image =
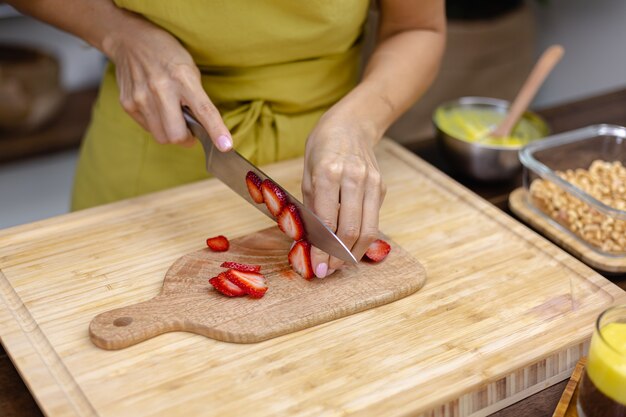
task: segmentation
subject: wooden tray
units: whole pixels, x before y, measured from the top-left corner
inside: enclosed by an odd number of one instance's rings
[[[90,336],[94,344],[105,349],[118,349],[127,347],[167,332],[186,331],[229,342],[242,343],[254,343],[317,325],[397,300],[415,292],[424,285],[426,273],[417,260],[388,238],[392,250],[384,261],[378,264],[363,262],[336,272],[332,279],[305,280],[292,270],[286,257],[292,242],[275,226],[246,236],[231,240],[228,252],[214,252],[206,248],[181,256],[167,271],[162,288],[158,295],[150,300],[102,313],[91,321]],[[247,297],[233,298],[225,297],[212,289],[207,279],[225,271],[219,264],[228,261],[260,265],[270,288],[264,297],[256,300]]]
[[[108,351],[93,346],[87,331],[90,321],[98,314],[153,298],[160,291],[164,274],[176,259],[198,249],[209,235],[224,234],[234,240],[274,225],[217,180],[207,180],[159,193],[0,231],[0,339],[41,408],[49,416],[151,417],[202,416],[424,416],[428,417],[485,416],[569,377],[578,359],[585,354],[597,315],[611,305],[626,302],[625,292],[556,246],[458,184],[395,143],[384,141],[375,151],[389,191],[381,212],[381,230],[425,266],[429,278],[422,289],[400,300],[316,326],[254,344],[227,343],[184,332],[167,333],[122,350]],[[263,168],[292,193],[299,195],[302,159],[296,159]]]
[[[586,362],[586,358],[581,358],[574,369],[574,370],[558,404],[552,417],[578,417],[577,408],[576,408],[578,393],[579,382],[581,380]]]
[[[511,193],[509,197],[509,206],[512,212],[550,239],[590,266],[600,270],[612,273],[626,273],[626,256],[612,256],[604,255],[596,251],[562,228],[549,220],[529,203],[525,188],[518,188]]]

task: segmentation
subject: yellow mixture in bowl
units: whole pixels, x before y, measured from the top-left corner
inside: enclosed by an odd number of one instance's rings
[[[484,145],[519,148],[534,140],[547,136],[547,128],[544,122],[539,118],[530,113],[525,113],[515,126],[510,136],[504,137],[488,137],[491,131],[495,129],[504,118],[506,114],[487,108],[464,107],[447,108],[443,107],[436,110],[434,120],[437,126],[448,135],[472,143],[478,142]]]

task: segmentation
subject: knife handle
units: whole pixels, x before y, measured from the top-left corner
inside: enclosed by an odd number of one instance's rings
[[[182,110],[183,116],[186,122],[187,126],[193,135],[200,141],[203,146],[208,156],[215,146],[210,136],[206,130],[201,124],[195,117],[187,106],[182,106]]]

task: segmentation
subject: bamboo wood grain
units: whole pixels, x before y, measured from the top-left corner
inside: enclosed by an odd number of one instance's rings
[[[609,305],[626,302],[626,293],[562,250],[392,142],[384,140],[375,151],[389,191],[381,212],[381,230],[425,266],[429,278],[422,289],[398,301],[255,344],[231,344],[184,332],[167,333],[125,349],[108,351],[93,346],[87,331],[91,319],[100,313],[154,298],[159,292],[165,272],[176,259],[197,249],[207,236],[224,233],[234,240],[274,225],[216,180],[205,181],[0,232],[0,339],[47,416],[221,416],[236,415],[265,416],[484,416],[552,384],[567,379],[579,358],[585,354],[596,316]],[[294,159],[263,168],[297,196],[303,160]]]
[[[90,323],[90,336],[95,345],[105,349],[121,349],[170,331],[187,331],[227,342],[254,343],[296,331],[391,302],[415,292],[424,285],[426,274],[419,262],[391,240],[392,250],[385,260],[379,264],[363,262],[339,271],[330,279],[307,281],[292,271],[286,258],[292,242],[276,226],[250,235],[232,240],[228,251],[217,253],[205,248],[180,257],[167,271],[161,291],[156,297],[144,302],[102,313]],[[262,299],[238,298],[227,298],[213,290],[207,279],[225,270],[219,265],[225,261],[260,265],[270,288]]]
[[[581,358],[574,369],[558,404],[552,417],[578,417],[578,413],[576,408],[578,392],[578,386],[584,372],[586,362],[586,358]]]
[[[544,215],[533,208],[528,200],[526,191],[522,188],[518,188],[511,193],[509,197],[509,206],[512,212],[553,241],[587,264],[602,271],[613,273],[626,273],[626,256],[613,256],[603,255],[584,243],[579,239],[568,232],[555,222],[551,222]]]

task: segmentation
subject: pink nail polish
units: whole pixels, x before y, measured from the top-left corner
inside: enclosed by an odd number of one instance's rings
[[[217,142],[218,148],[223,151],[231,150],[232,146],[232,140],[228,137],[226,135],[222,135],[218,137]]]
[[[318,278],[323,278],[326,276],[328,268],[328,265],[325,263],[321,263],[316,267],[315,274]]]

